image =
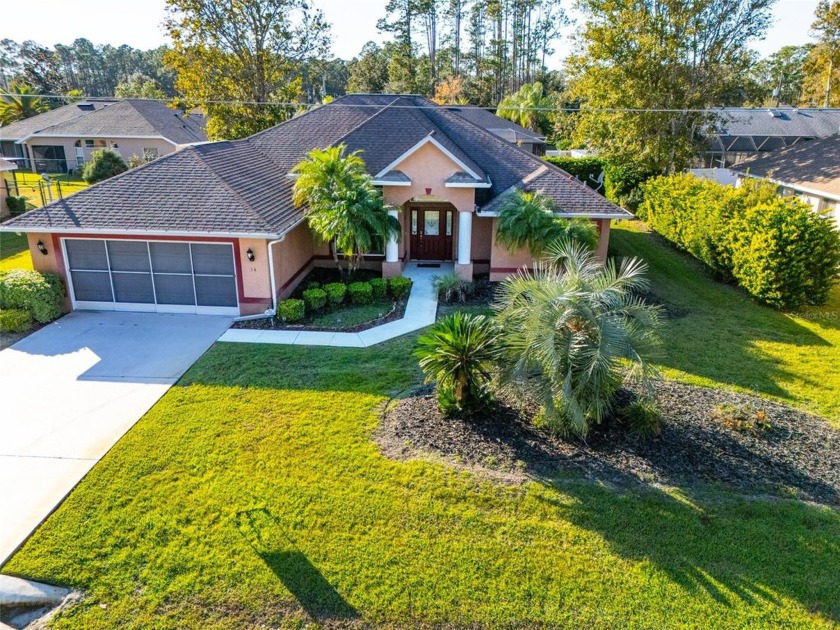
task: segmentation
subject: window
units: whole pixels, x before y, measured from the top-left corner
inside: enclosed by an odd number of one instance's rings
[[[84,144],[85,148],[92,149],[102,149],[107,148],[107,144],[105,140],[99,139],[85,139]]]
[[[143,148],[143,156],[144,160],[149,161],[153,160],[158,158],[159,153],[157,148],[153,147],[151,148]]]

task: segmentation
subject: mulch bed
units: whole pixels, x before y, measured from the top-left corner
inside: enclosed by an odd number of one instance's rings
[[[466,419],[444,417],[438,409],[434,393],[427,387],[388,406],[376,438],[385,454],[398,460],[430,455],[440,457],[454,465],[482,471],[505,480],[518,481],[572,474],[614,485],[645,483],[675,486],[719,485],[746,493],[793,497],[834,506],[840,505],[840,433],[818,417],[755,397],[726,391],[663,381],[656,386],[663,412],[663,428],[660,436],[646,440],[633,436],[615,423],[608,423],[589,434],[586,440],[559,438],[532,425],[523,411],[502,403],[493,412]],[[716,405],[748,405],[766,411],[772,427],[758,434],[727,428],[711,416]]]
[[[407,300],[400,300],[392,303],[389,311],[383,316],[355,326],[341,327],[325,327],[307,323],[295,324],[289,324],[283,323],[272,317],[234,322],[231,328],[267,330],[317,331],[326,332],[360,332],[393,321],[403,318]],[[383,310],[390,307],[384,305]]]

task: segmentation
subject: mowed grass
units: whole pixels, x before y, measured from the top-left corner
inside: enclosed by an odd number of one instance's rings
[[[18,268],[33,269],[31,255],[29,251],[27,238],[25,234],[20,234],[0,232],[0,271],[5,271]]]
[[[409,356],[416,337],[406,337],[369,349],[315,348],[217,343],[106,456],[4,568],[4,572],[82,589],[88,597],[56,619],[53,628],[232,628],[367,624],[391,627],[739,628],[746,627],[837,627],[840,615],[840,512],[795,502],[748,500],[721,493],[654,490],[622,493],[582,480],[560,479],[509,486],[429,461],[396,462],[383,457],[372,439],[384,403],[420,380],[415,361]]]
[[[665,239],[651,232],[641,223],[622,222],[612,230],[611,248],[617,255],[642,257],[647,263],[653,291],[670,307],[687,311],[684,316],[669,319],[664,326],[661,365],[665,375],[686,382],[707,386],[721,386],[771,397],[827,418],[840,428],[840,286],[836,286],[827,305],[817,308],[807,308],[795,313],[784,313],[758,304],[742,291],[714,280],[704,265],[687,255],[678,251]]]
[[[40,207],[50,202],[50,196],[45,186],[41,194],[43,178],[40,174],[27,171],[16,171],[14,177],[17,183],[18,194],[27,198],[28,203],[36,207]],[[77,176],[67,174],[51,173],[49,177],[52,183],[51,188],[53,202],[62,197],[66,197],[86,188],[90,185]],[[12,180],[12,175],[7,172],[7,179]]]

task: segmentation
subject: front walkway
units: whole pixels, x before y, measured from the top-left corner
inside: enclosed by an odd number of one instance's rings
[[[218,341],[228,342],[345,347],[368,347],[426,327],[435,322],[437,307],[437,294],[432,285],[433,276],[452,271],[452,263],[441,263],[440,267],[418,267],[416,263],[409,263],[404,270],[404,275],[413,281],[411,292],[403,318],[356,333],[282,330],[229,329]]]
[[[231,317],[79,311],[69,314],[0,352],[0,565],[4,562],[95,464],[170,387],[231,323]]]

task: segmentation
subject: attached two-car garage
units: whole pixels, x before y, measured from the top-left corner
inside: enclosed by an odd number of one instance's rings
[[[236,273],[233,245],[229,243],[110,239],[92,239],[64,238],[62,242],[69,280],[69,290],[75,309],[139,311],[239,315]]]

